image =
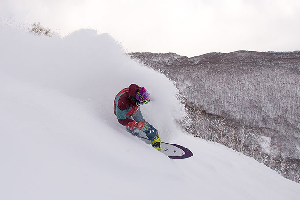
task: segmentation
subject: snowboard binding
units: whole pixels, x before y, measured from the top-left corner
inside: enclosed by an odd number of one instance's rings
[[[156,137],[151,140],[152,146],[153,147],[158,150],[160,151],[161,149],[161,140],[158,134],[155,136]]]
[[[152,125],[148,124],[148,126],[147,130],[144,131],[149,139],[150,141],[151,139],[152,146],[156,149],[160,151],[161,149],[161,140],[158,134],[158,132]]]

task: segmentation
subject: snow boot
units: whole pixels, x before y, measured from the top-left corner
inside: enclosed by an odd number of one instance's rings
[[[158,134],[157,134],[151,141],[153,147],[156,149],[160,151],[161,149],[161,140]]]

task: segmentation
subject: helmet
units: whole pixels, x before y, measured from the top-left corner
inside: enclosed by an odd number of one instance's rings
[[[139,102],[143,104],[148,104],[146,103],[150,102],[150,96],[146,89],[143,87],[142,87],[137,91],[136,96],[136,98]]]

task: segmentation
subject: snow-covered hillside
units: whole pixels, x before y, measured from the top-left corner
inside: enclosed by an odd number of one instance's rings
[[[188,132],[204,139],[220,143],[253,158],[278,172],[286,178],[300,183],[300,75],[300,51],[290,52],[271,52],[237,51],[229,53],[210,53],[190,58],[172,53],[165,54],[144,52],[130,53],[131,57],[164,74],[176,84],[188,113],[188,123],[181,123]]]
[[[220,145],[194,138],[180,131],[173,120],[178,119],[184,115],[182,107],[176,98],[177,90],[169,80],[164,76],[129,59],[118,44],[108,35],[99,35],[93,30],[80,30],[63,39],[56,36],[52,38],[39,37],[4,26],[0,26],[0,150],[1,165],[0,170],[0,198],[8,200],[75,199],[113,199],[225,199],[297,200],[300,195],[300,185],[284,178],[258,162]],[[159,129],[161,137],[165,141],[182,144],[193,151],[194,156],[184,160],[171,160],[145,143],[127,133],[122,126],[118,124],[113,113],[113,100],[116,93],[131,83],[136,83],[146,87],[150,91],[153,101],[141,108],[146,119]]]

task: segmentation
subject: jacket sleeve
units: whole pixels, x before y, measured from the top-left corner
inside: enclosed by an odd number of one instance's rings
[[[130,116],[134,114],[135,112],[136,114],[136,110],[137,111],[139,107],[137,106],[133,106],[126,114],[126,116]]]
[[[118,119],[118,122],[123,125],[131,129],[135,128],[135,127],[137,123],[136,121],[130,118],[125,117],[127,118],[125,119]],[[128,117],[132,115],[137,111],[139,107],[137,106],[135,106],[129,110],[126,114],[127,117],[128,115]]]
[[[118,119],[118,122],[124,126],[128,127],[128,128],[132,129],[136,126],[137,122],[129,118],[125,118],[127,119]]]

